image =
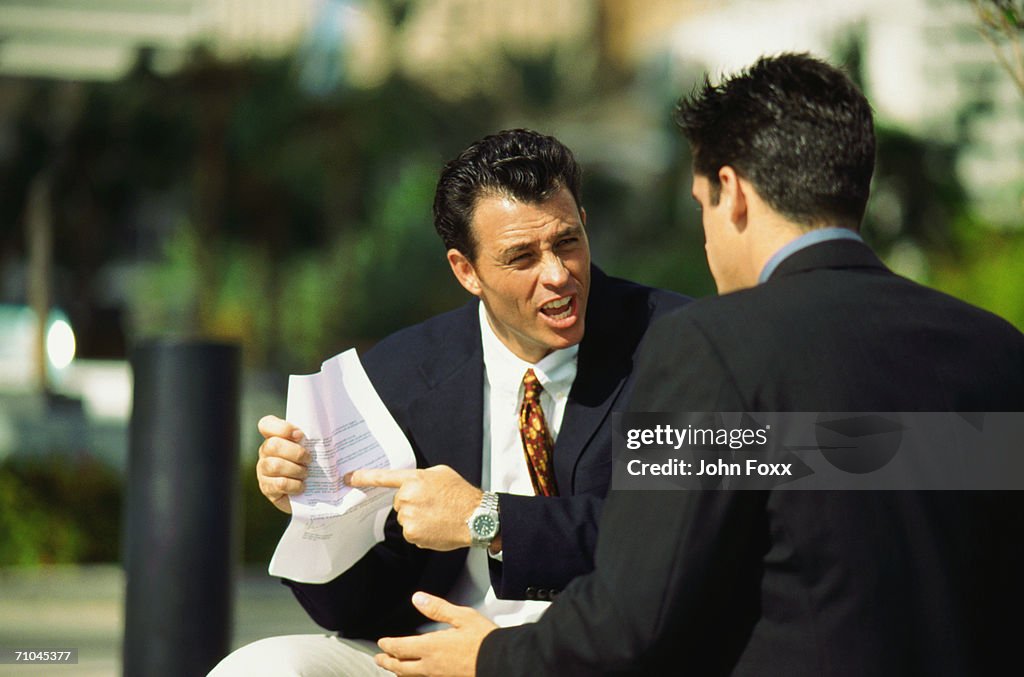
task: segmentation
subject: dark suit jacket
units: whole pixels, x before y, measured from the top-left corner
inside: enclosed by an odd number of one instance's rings
[[[498,494],[504,562],[491,561],[491,582],[498,596],[507,599],[548,599],[575,577],[591,571],[600,510],[610,482],[611,453],[610,412],[622,399],[632,384],[633,357],[653,318],[687,301],[686,297],[609,277],[594,266],[583,341],[580,345],[577,371],[554,450],[554,467],[561,497],[543,498]],[[412,444],[419,467],[448,464],[472,484],[480,485],[483,447],[482,436],[484,374],[477,300],[462,307],[387,337],[362,357],[362,362],[374,386]],[[385,528],[386,539],[343,575],[326,584],[302,584],[285,580],[315,622],[349,637],[370,638],[411,633],[426,620],[410,603],[411,594],[419,589],[445,596],[464,568],[467,551],[438,552],[420,549],[405,542],[393,511]]]
[[[479,675],[541,675],[647,674],[833,676],[986,675],[1020,663],[1012,651],[1023,629],[1021,620],[1024,525],[1021,492],[801,491],[679,491],[611,492],[603,515],[594,574],[575,580],[536,624],[494,631],[484,641],[478,659]],[[815,245],[786,258],[768,282],[755,288],[695,303],[656,324],[638,361],[637,381],[630,409],[641,411],[1024,411],[1024,336],[998,317],[894,275],[860,242],[840,241]]]

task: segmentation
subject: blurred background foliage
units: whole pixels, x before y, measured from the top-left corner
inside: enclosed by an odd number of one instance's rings
[[[702,77],[705,66],[661,55],[631,62],[615,57],[624,7],[653,14],[699,3],[597,1],[566,37],[533,43],[477,36],[494,49],[477,60],[458,52],[475,25],[450,26],[450,70],[424,76],[415,58],[402,60],[400,45],[416,44],[415,19],[430,3],[386,0],[363,3],[379,12],[378,60],[385,64],[374,77],[346,75],[337,36],[314,24],[308,39],[277,53],[224,54],[203,44],[186,49],[177,68],[162,67],[159,50],[140,48],[127,74],[110,80],[1,77],[0,192],[0,301],[24,302],[28,198],[33,181],[47,176],[52,194],[54,242],[53,300],[69,314],[84,359],[124,360],[134,342],[153,336],[197,336],[241,342],[248,372],[260,375],[261,404],[282,405],[284,374],[314,372],[322,360],[348,347],[366,348],[387,333],[458,305],[467,297],[449,272],[430,214],[439,167],[473,140],[503,128],[525,126],[558,136],[576,151],[584,167],[583,196],[595,260],[609,272],[700,297],[715,291],[704,258],[699,215],[690,197],[690,158],[669,117],[674,101]],[[1017,177],[1006,197],[1010,219],[994,219],[961,183],[963,154],[974,143],[972,121],[991,110],[993,76],[987,70],[978,104],[961,112],[954,133],[934,134],[879,116],[876,181],[864,229],[867,239],[897,271],[994,311],[1024,329],[1024,203],[1024,178]],[[65,456],[0,455],[0,564],[117,560],[121,473],[101,463]],[[257,440],[254,419],[243,421],[243,484],[246,561],[266,562],[286,520],[259,495],[251,474]],[[835,35],[830,53],[872,92],[865,74],[867,38],[856,28]]]
[[[85,458],[70,460],[61,454],[0,465],[0,565],[51,564],[69,562],[110,562],[119,559],[118,547],[120,524],[121,479],[114,469],[93,459]]]

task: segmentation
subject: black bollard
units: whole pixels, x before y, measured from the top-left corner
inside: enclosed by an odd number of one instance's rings
[[[138,346],[131,355],[134,383],[124,525],[125,563],[127,578],[123,656],[123,675],[148,677],[205,675],[230,649],[232,626],[233,576],[238,550],[235,528],[237,498],[240,349],[236,345],[181,341],[153,341]]]

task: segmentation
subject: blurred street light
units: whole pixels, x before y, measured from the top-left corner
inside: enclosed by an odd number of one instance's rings
[[[0,306],[0,390],[22,391],[34,388],[34,378],[40,367],[34,346],[38,322],[36,312],[31,306],[4,304]],[[65,313],[59,309],[51,309],[45,323],[45,348],[46,362],[43,366],[54,381],[59,382],[74,359],[76,347],[75,335]]]

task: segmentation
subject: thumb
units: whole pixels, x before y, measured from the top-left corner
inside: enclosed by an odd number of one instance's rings
[[[457,621],[461,607],[454,605],[443,599],[424,592],[416,592],[412,597],[412,603],[421,613],[432,620],[446,623],[450,625],[457,626]]]

